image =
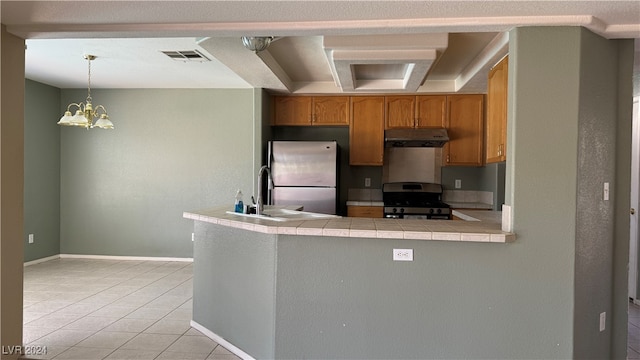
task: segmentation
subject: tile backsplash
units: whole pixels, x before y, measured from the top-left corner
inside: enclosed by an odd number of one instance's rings
[[[485,191],[478,191],[456,190],[445,190],[443,193],[443,202],[468,203],[480,203],[489,205],[493,205],[493,192]]]

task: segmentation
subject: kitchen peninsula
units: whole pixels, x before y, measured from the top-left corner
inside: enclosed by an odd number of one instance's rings
[[[470,211],[458,214],[477,221],[372,219],[366,218],[341,218],[279,222],[227,214],[228,206],[184,213],[184,217],[194,220],[194,281],[193,326],[244,358],[417,358],[448,336],[449,314],[438,312],[438,305],[453,302],[463,289],[447,287],[445,277],[452,276],[459,281],[460,274],[456,272],[467,256],[481,256],[487,252],[509,252],[505,243],[515,240],[515,234],[500,231],[500,213],[487,211]],[[413,261],[393,261],[393,249],[412,249]],[[426,326],[443,328],[442,334],[425,335]],[[469,283],[468,291],[480,285]]]

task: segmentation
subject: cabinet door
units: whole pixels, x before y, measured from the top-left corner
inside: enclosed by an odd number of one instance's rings
[[[350,146],[349,153],[351,165],[358,165],[381,166],[383,162],[384,146],[384,97],[380,96],[366,96],[360,97],[356,96],[351,98],[351,121],[349,129],[350,141]]]
[[[383,218],[383,207],[379,206],[347,206],[347,217],[355,217],[376,218]]]
[[[272,123],[274,125],[311,125],[312,103],[312,98],[307,96],[276,96],[274,100],[274,117]]]
[[[450,140],[445,144],[443,153],[445,165],[481,166],[483,154],[483,119],[484,115],[483,111],[483,95],[452,95],[447,97],[448,108],[449,116],[447,125],[448,133]]]
[[[507,110],[507,102],[508,62],[508,58],[506,57],[501,61],[489,72],[488,81],[487,106],[486,159],[486,163],[502,162],[506,160],[506,132]]]
[[[385,121],[385,129],[406,128],[415,128],[415,96],[386,96],[385,99],[386,114]]]
[[[347,96],[328,96],[326,97],[313,97],[313,110],[312,125],[349,125],[350,114],[349,97]]]
[[[416,96],[416,128],[443,128],[446,126],[447,110],[446,95],[435,95],[431,96]]]

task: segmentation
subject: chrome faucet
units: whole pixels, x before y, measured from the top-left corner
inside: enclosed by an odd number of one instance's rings
[[[269,166],[265,165],[260,168],[260,169],[258,173],[258,190],[256,210],[256,215],[262,215],[263,210],[264,208],[264,204],[262,192],[263,186],[263,176],[266,171],[268,177],[268,181],[270,180],[271,176]]]

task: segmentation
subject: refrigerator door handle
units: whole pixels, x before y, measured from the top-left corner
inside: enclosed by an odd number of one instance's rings
[[[273,205],[272,196],[273,182],[270,174],[267,179],[267,199],[266,204],[269,205]],[[267,147],[267,157],[266,162],[265,164],[270,167],[272,163],[272,141],[269,141]]]

